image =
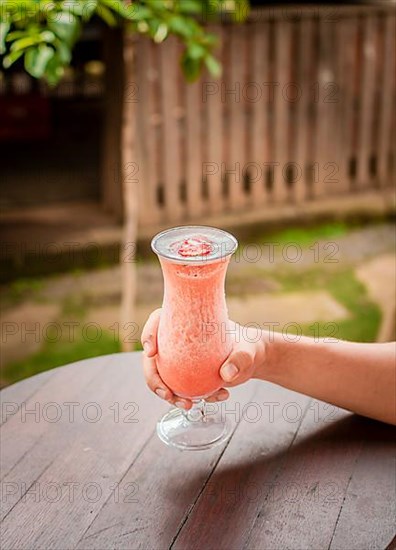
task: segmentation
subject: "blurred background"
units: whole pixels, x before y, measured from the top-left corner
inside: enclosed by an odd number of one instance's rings
[[[279,4],[255,1],[237,23],[228,8],[209,21],[204,12],[197,16],[206,31],[219,37],[214,53],[223,70],[210,58],[193,84],[179,66],[185,46],[172,31],[155,38],[109,25],[95,15],[84,26],[60,82],[55,86],[26,72],[22,58],[0,73],[1,235],[1,307],[2,351],[0,376],[1,386],[45,370],[87,357],[139,347],[139,335],[147,315],[162,302],[162,280],[159,266],[148,245],[153,234],[165,228],[188,223],[212,225],[234,231],[241,245],[229,269],[227,291],[230,316],[238,322],[272,327],[290,337],[301,334],[366,341],[395,339],[395,81],[395,6],[393,2]],[[121,327],[122,264],[127,262],[137,277],[136,298],[128,327]],[[134,230],[123,235],[123,225],[132,219]],[[190,47],[190,60],[201,54]]]

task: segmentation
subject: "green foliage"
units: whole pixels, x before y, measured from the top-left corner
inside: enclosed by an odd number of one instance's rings
[[[24,65],[27,72],[36,78],[44,78],[53,86],[61,79],[65,68],[71,61],[72,49],[80,35],[84,24],[93,17],[100,17],[108,26],[116,26],[124,21],[132,32],[137,32],[148,35],[154,42],[159,43],[166,39],[170,34],[176,35],[183,43],[185,47],[181,62],[186,78],[191,81],[196,79],[204,65],[216,77],[222,72],[219,64],[213,55],[213,50],[216,44],[216,37],[205,30],[202,24],[221,15],[240,22],[246,17],[248,10],[248,0],[136,0],[131,3],[117,0],[0,0],[0,53],[3,57],[3,66],[7,69],[20,58],[24,57]]]

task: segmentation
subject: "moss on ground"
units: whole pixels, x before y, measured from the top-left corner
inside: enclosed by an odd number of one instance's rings
[[[349,311],[350,316],[335,323],[316,323],[302,327],[303,333],[310,336],[334,337],[340,339],[362,342],[370,342],[375,341],[379,330],[382,316],[379,306],[370,300],[364,285],[357,280],[352,269],[345,269],[337,271],[324,271],[317,268],[299,273],[297,278],[292,272],[275,273],[277,282],[281,284],[283,292],[302,290],[326,290]]]

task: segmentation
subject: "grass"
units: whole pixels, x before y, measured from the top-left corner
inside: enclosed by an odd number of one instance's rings
[[[349,311],[349,317],[334,323],[326,323],[320,322],[302,327],[303,333],[310,336],[333,336],[340,339],[365,342],[375,341],[381,321],[381,313],[379,307],[369,299],[365,287],[356,278],[352,269],[332,264],[321,267],[317,264],[297,273],[292,266],[282,264],[271,270],[264,270],[252,265],[248,272],[233,275],[233,287],[237,294],[269,292],[284,292],[306,290],[326,290]],[[70,343],[66,337],[54,342],[46,341],[38,351],[25,359],[10,364],[2,369],[2,382],[8,384],[47,370],[82,359],[121,351],[120,343],[110,331],[103,330],[97,342],[91,342],[84,338],[82,332],[76,330],[75,338]],[[254,241],[261,244],[272,242],[281,244],[295,243],[304,248],[321,239],[339,238],[355,227],[342,222],[322,223],[316,227],[290,228],[260,236]],[[38,279],[20,279],[9,285],[5,300],[10,305],[19,303],[25,300],[38,300],[47,278]],[[86,295],[68,296],[62,300],[61,319],[83,321],[87,310],[92,305]],[[140,344],[136,344],[136,349],[141,349]]]
[[[292,272],[276,273],[276,279],[281,285],[283,291],[310,290],[325,289],[333,296],[333,298],[344,306],[350,314],[348,318],[332,323],[317,323],[313,325],[302,326],[303,334],[310,336],[332,337],[340,339],[361,342],[371,342],[376,340],[381,321],[381,312],[379,306],[369,299],[366,289],[356,278],[352,269],[345,269],[337,271],[323,271],[319,269],[311,269],[301,273],[296,277]]]
[[[252,242],[259,244],[276,243],[283,245],[289,243],[293,243],[305,248],[322,239],[333,239],[341,237],[354,228],[355,226],[343,221],[333,221],[315,225],[310,225],[299,227],[287,227],[277,230],[270,230],[267,232],[258,234],[248,241],[245,239],[241,239],[241,247],[245,246]]]
[[[346,234],[351,228],[346,222],[340,221],[335,221],[314,226],[300,227],[293,227],[287,228],[258,237],[257,242],[261,244],[270,243],[279,243],[280,245],[284,245],[288,243],[293,243],[303,247],[308,247],[317,241],[323,239],[338,238]]]
[[[352,269],[335,272],[323,271],[317,268],[300,273],[297,278],[293,272],[279,272],[272,274],[281,286],[281,291],[286,292],[300,290],[326,289],[332,296],[348,310],[350,316],[335,323],[327,323],[319,322],[309,325],[301,326],[303,334],[310,336],[333,337],[341,339],[364,342],[375,341],[381,321],[381,313],[378,306],[369,300],[365,287],[355,277]],[[76,332],[76,336],[71,343],[65,338],[59,341],[51,342],[46,341],[38,352],[25,359],[8,365],[3,371],[2,375],[5,382],[9,384],[41,372],[82,359],[121,351],[121,345],[114,335],[107,331],[103,331],[97,342],[91,342],[84,339],[81,331]],[[70,304],[64,311],[81,314],[80,308]],[[134,349],[141,349],[140,342]],[[290,333],[294,332],[291,327]]]

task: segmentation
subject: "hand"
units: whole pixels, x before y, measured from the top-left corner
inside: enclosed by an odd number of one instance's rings
[[[244,327],[231,321],[230,334],[233,339],[233,348],[229,356],[220,368],[220,375],[224,382],[224,386],[205,400],[209,402],[225,401],[229,396],[229,391],[225,388],[235,386],[245,382],[252,378],[258,378],[264,364],[265,350],[265,345],[262,333],[258,334],[256,329]],[[148,387],[161,398],[181,408],[190,409],[192,405],[192,400],[178,397],[165,385],[158,372],[156,360],[157,350],[157,334],[160,317],[161,309],[156,309],[149,317],[143,329],[141,339],[144,351],[143,356],[143,369]]]

